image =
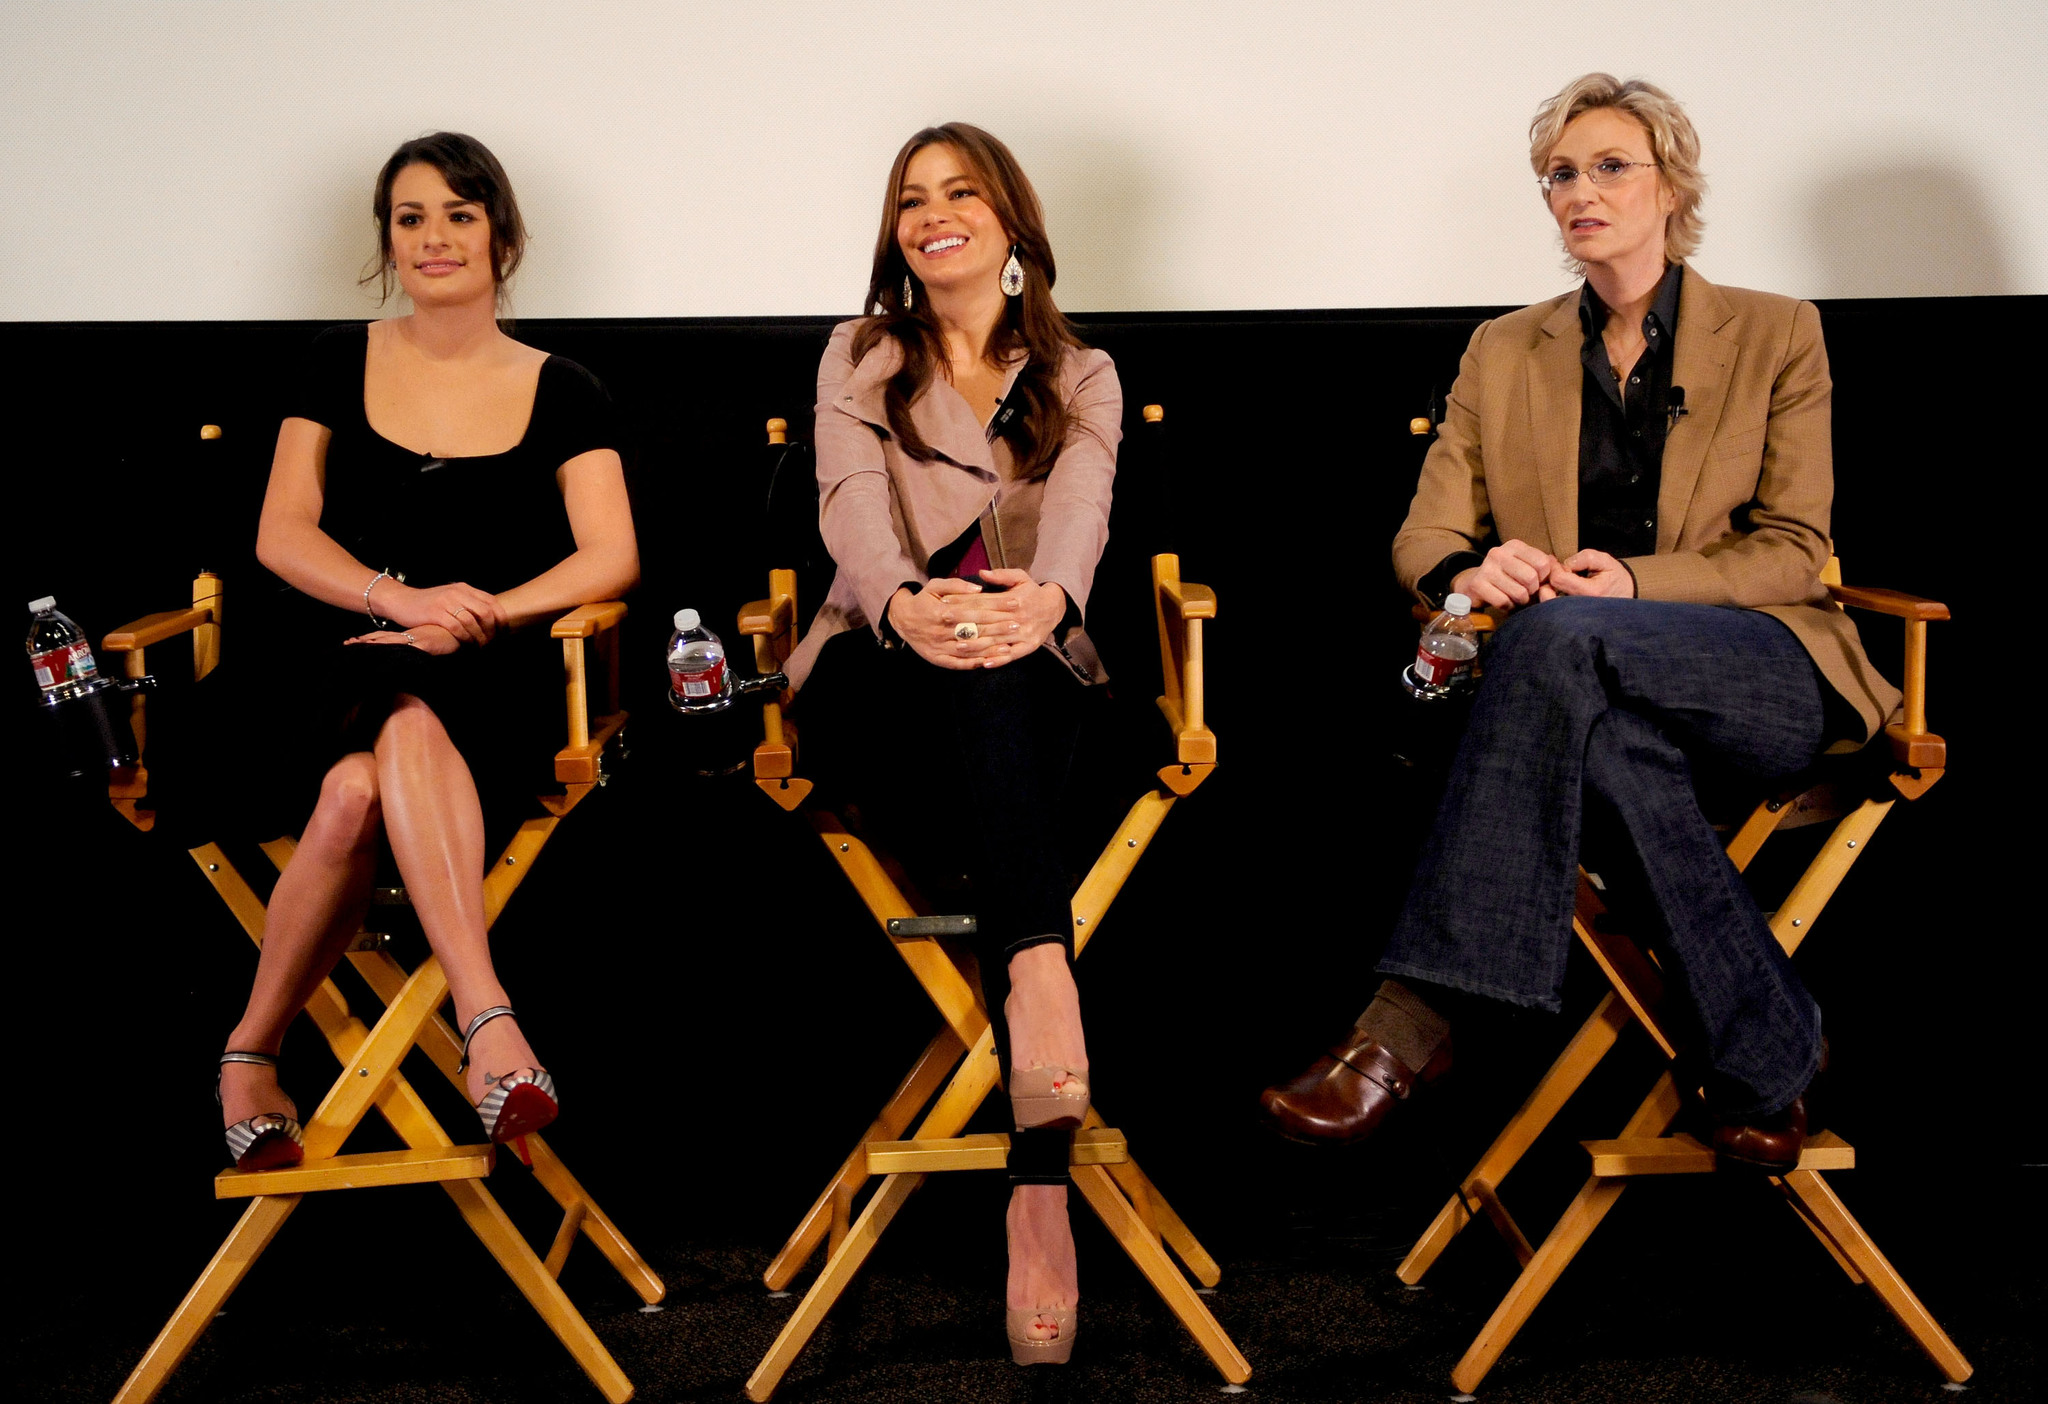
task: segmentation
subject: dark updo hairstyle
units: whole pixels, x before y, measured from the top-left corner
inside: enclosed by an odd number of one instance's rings
[[[899,150],[889,175],[866,303],[875,313],[857,331],[852,349],[856,362],[886,336],[902,347],[903,365],[885,387],[885,408],[891,433],[913,459],[932,456],[911,420],[909,408],[946,361],[943,338],[927,298],[915,298],[912,308],[904,308],[903,287],[910,270],[896,238],[898,207],[908,162],[927,145],[947,145],[958,152],[1014,245],[1026,277],[1022,294],[1006,299],[1006,309],[986,348],[991,363],[1002,367],[1021,351],[1030,357],[1015,383],[1025,399],[1021,426],[1008,432],[1020,471],[1028,480],[1049,474],[1066,440],[1071,420],[1060,388],[1065,351],[1084,345],[1050,295],[1057,274],[1038,197],[1015,157],[999,139],[978,127],[953,121],[918,131]]]
[[[391,228],[393,186],[400,172],[417,163],[433,167],[458,197],[478,203],[485,211],[490,235],[494,282],[502,289],[520,262],[528,238],[509,179],[496,157],[479,140],[461,133],[438,132],[405,142],[396,149],[381,169],[375,187],[373,210],[378,229],[379,253],[359,282],[379,284],[381,301],[389,299],[393,286]]]

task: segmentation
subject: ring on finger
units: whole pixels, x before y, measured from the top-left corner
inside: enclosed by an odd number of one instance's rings
[[[953,633],[956,640],[965,641],[977,638],[980,632],[977,623],[970,621],[965,621],[955,626]]]

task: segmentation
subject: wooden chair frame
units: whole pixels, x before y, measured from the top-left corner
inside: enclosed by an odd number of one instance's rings
[[[247,1173],[229,1169],[215,1177],[216,1198],[249,1200],[248,1208],[117,1394],[115,1404],[142,1404],[154,1397],[307,1193],[435,1182],[448,1194],[468,1225],[607,1399],[618,1404],[633,1397],[633,1386],[556,1281],[579,1234],[592,1242],[646,1304],[654,1305],[665,1295],[665,1285],[537,1133],[514,1145],[565,1214],[544,1259],[536,1254],[482,1183],[496,1164],[493,1145],[456,1145],[399,1069],[416,1045],[465,1097],[459,1033],[438,1013],[447,996],[447,979],[432,955],[409,973],[384,949],[385,936],[366,930],[346,957],[385,1008],[371,1025],[354,1012],[332,978],[324,981],[305,1008],[341,1065],[341,1073],[305,1126],[305,1161],[295,1168]],[[541,796],[546,813],[523,822],[485,879],[485,923],[494,924],[562,818],[605,780],[602,758],[627,718],[622,710],[591,719],[585,643],[603,642],[614,708],[618,697],[616,627],[627,611],[622,602],[581,606],[554,623],[551,636],[563,640],[569,743],[554,759],[562,794]],[[123,655],[127,677],[144,677],[146,648],[190,633],[195,682],[210,673],[219,660],[223,591],[217,575],[201,573],[190,608],[148,616],[107,635],[104,650]],[[263,903],[217,843],[207,841],[188,853],[259,948],[267,919]],[[340,1155],[347,1138],[373,1107],[406,1144],[401,1151]],[[110,785],[113,804],[140,829],[153,828],[145,770]],[[281,873],[296,845],[282,837],[260,846]],[[146,734],[140,693],[133,701],[138,747]],[[379,901],[403,904],[403,889],[383,889]]]
[[[973,955],[924,933],[932,911],[893,863],[823,807],[808,804],[813,783],[796,775],[796,735],[783,716],[786,693],[764,707],[764,739],[752,756],[755,784],[780,807],[804,816],[940,1015],[942,1025],[763,1274],[770,1291],[783,1292],[822,1245],[826,1263],[745,1385],[749,1400],[767,1400],[927,1173],[1004,1167],[1009,1137],[961,1133],[1000,1078]],[[1201,785],[1216,765],[1216,737],[1204,722],[1202,629],[1217,613],[1213,590],[1181,580],[1178,556],[1164,553],[1151,559],[1152,584],[1166,691],[1156,702],[1173,735],[1172,759],[1133,804],[1072,899],[1075,955],[1081,954],[1171,808]],[[1128,1153],[1124,1138],[1092,1109],[1073,1146],[1072,1175],[1075,1188],[1231,1386],[1248,1380],[1251,1368],[1167,1250],[1204,1289],[1220,1281],[1220,1268]],[[753,639],[757,671],[778,673],[798,641],[797,573],[779,569],[770,574],[769,596],[740,611],[739,630]],[[881,1181],[857,1212],[854,1203],[871,1178]],[[770,421],[770,443],[782,443],[783,422]],[[1146,419],[1159,422],[1158,407],[1147,406]]]
[[[1401,1282],[1417,1285],[1465,1224],[1482,1219],[1496,1229],[1521,1264],[1521,1273],[1451,1373],[1456,1389],[1471,1395],[1634,1176],[1709,1173],[1717,1167],[1714,1152],[1691,1135],[1671,1132],[1685,1100],[1672,1070],[1666,1070],[1614,1140],[1583,1142],[1593,1161],[1590,1176],[1540,1245],[1534,1247],[1501,1202],[1498,1187],[1629,1026],[1639,1023],[1669,1061],[1678,1050],[1661,1017],[1662,979],[1655,965],[1632,940],[1612,929],[1593,883],[1581,870],[1573,929],[1612,987],[1396,1270]],[[1917,799],[1945,773],[1945,742],[1926,730],[1927,623],[1950,618],[1947,606],[1899,592],[1842,586],[1837,563],[1831,561],[1823,578],[1837,604],[1898,617],[1906,628],[1905,716],[1885,732],[1893,762],[1889,788],[1850,806],[1769,924],[1788,955],[1794,952],[1898,798]],[[1852,1282],[1868,1283],[1952,1383],[1967,1381],[1973,1369],[1824,1180],[1821,1172],[1854,1168],[1854,1148],[1824,1130],[1809,1137],[1797,1169],[1769,1180]],[[1792,791],[1762,801],[1726,844],[1737,870],[1745,869],[1773,831],[1831,817],[1840,807],[1831,794]]]

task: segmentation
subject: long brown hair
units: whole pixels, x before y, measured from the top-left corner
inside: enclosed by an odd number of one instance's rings
[[[909,456],[926,459],[931,453],[911,420],[910,407],[946,362],[943,337],[926,298],[904,307],[903,286],[911,271],[897,241],[898,203],[908,163],[924,147],[940,144],[952,147],[965,161],[1010,239],[1026,276],[1022,294],[1010,299],[985,351],[991,365],[1005,365],[1020,351],[1029,357],[1015,384],[1024,399],[1022,424],[1008,434],[1024,477],[1033,479],[1049,473],[1068,436],[1071,418],[1061,393],[1061,371],[1066,351],[1084,345],[1051,297],[1057,272],[1037,195],[1011,150],[992,134],[966,123],[951,122],[917,131],[900,149],[890,170],[866,303],[875,312],[856,333],[852,349],[855,362],[888,336],[902,347],[903,364],[884,389],[889,429]]]

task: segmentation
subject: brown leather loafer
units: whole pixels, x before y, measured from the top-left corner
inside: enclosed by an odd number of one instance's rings
[[[1384,1121],[1395,1104],[1408,1098],[1416,1085],[1429,1083],[1450,1069],[1451,1045],[1447,1038],[1420,1073],[1409,1068],[1373,1038],[1354,1028],[1345,1039],[1294,1080],[1264,1090],[1259,1103],[1267,1126],[1291,1140],[1312,1144],[1345,1145],[1365,1139]]]
[[[1802,1095],[1781,1111],[1740,1121],[1716,1121],[1711,1131],[1711,1146],[1722,1166],[1782,1176],[1797,1168],[1808,1128],[1806,1101]]]
[[[1709,1141],[1723,1168],[1755,1171],[1780,1176],[1797,1168],[1809,1127],[1808,1100],[1832,1064],[1830,1042],[1823,1036],[1820,1058],[1812,1084],[1786,1108],[1773,1114],[1726,1119],[1714,1118]]]

